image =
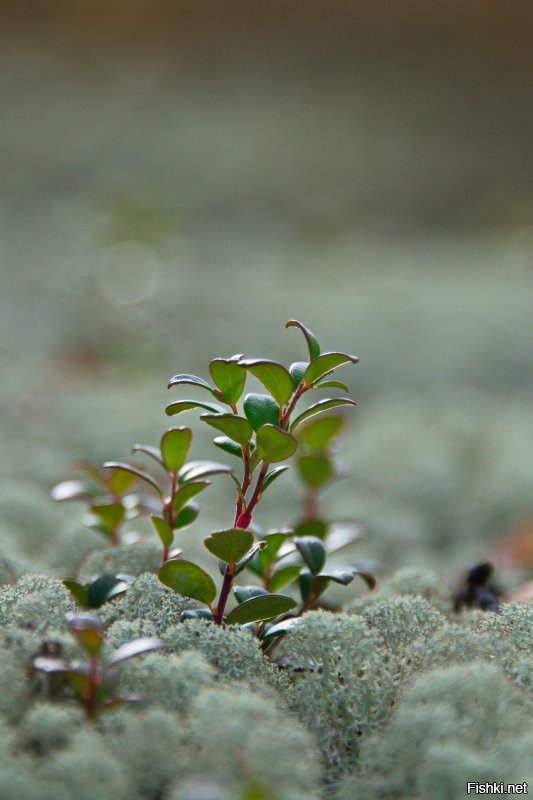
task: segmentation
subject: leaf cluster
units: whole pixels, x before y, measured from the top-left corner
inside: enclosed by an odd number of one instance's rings
[[[121,704],[135,702],[142,698],[135,695],[115,695],[114,684],[116,679],[115,668],[118,664],[130,658],[162,648],[160,640],[148,638],[135,640],[122,645],[109,659],[103,659],[102,653],[105,637],[104,627],[96,617],[86,614],[68,614],[67,620],[70,631],[85,655],[85,660],[76,660],[70,661],[41,654],[33,659],[33,666],[35,670],[54,677],[59,676],[66,680],[73,691],[75,696],[83,705],[88,716],[92,717],[103,711]]]

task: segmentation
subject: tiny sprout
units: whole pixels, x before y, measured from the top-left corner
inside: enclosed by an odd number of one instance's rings
[[[163,645],[158,639],[142,638],[124,644],[107,660],[103,659],[101,653],[105,639],[103,624],[93,615],[85,614],[67,614],[67,620],[71,633],[86,656],[86,660],[78,660],[68,661],[46,655],[40,655],[33,659],[34,669],[51,677],[63,676],[70,685],[76,698],[82,703],[88,717],[93,718],[101,712],[123,704],[141,701],[141,697],[137,695],[118,696],[114,692],[115,674],[114,667],[119,663],[135,656],[161,649]]]

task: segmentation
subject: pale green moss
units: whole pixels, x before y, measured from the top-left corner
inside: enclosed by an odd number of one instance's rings
[[[81,707],[60,705],[49,703],[39,703],[30,709],[22,721],[19,730],[19,742],[22,747],[39,756],[44,756],[68,746],[77,730],[84,725],[84,715]]]
[[[167,710],[177,712],[182,715],[186,714],[196,694],[203,689],[213,685],[215,681],[215,671],[197,652],[189,651],[179,655],[160,653],[149,654],[140,659],[124,664],[120,674],[120,686],[122,691],[141,694],[145,704],[159,706]]]
[[[393,653],[401,652],[413,641],[421,637],[425,639],[430,637],[442,626],[446,623],[446,619],[440,612],[421,597],[402,596],[377,602],[368,607],[362,614],[363,618],[371,629],[378,631],[386,647]]]
[[[70,594],[59,579],[43,576],[28,574],[19,579],[15,585],[0,587],[0,624],[9,624],[43,633],[52,628],[64,628],[65,616],[68,612],[76,611],[77,607]]]
[[[125,764],[121,764],[120,760],[111,754],[99,734],[87,727],[79,731],[72,741],[70,746],[54,753],[43,761],[35,774],[42,788],[41,800],[96,800],[128,800],[132,795],[132,781]]]
[[[263,654],[258,641],[249,631],[234,626],[225,628],[200,620],[189,620],[168,629],[162,638],[169,649],[178,654],[191,649],[200,652],[209,664],[214,667],[221,680],[249,680],[261,685],[283,688],[287,681]]]
[[[122,712],[104,717],[101,722],[106,750],[118,759],[122,768],[126,770],[133,788],[128,800],[157,800],[166,794],[169,785],[185,774],[186,756],[183,743],[183,726],[179,719],[173,714],[160,709],[146,709],[132,713]]]
[[[400,677],[379,633],[370,629],[361,617],[317,611],[306,614],[300,623],[281,645],[280,652],[288,662],[303,667],[306,671],[295,676],[295,686],[290,699],[300,719],[317,738],[326,764],[328,782],[334,782],[356,762],[361,742],[387,718],[396,694],[397,684]]]
[[[346,613],[360,613],[377,603],[390,598],[407,595],[421,597],[448,617],[453,611],[451,593],[449,588],[436,573],[426,570],[411,568],[402,568],[389,577],[379,582],[376,591],[355,600],[348,604],[345,609]]]
[[[477,627],[480,631],[498,635],[508,640],[513,647],[525,653],[531,653],[533,649],[533,608],[530,604],[520,603],[510,603],[502,606],[498,614],[485,614],[479,619]]]
[[[122,573],[134,576],[138,576],[146,572],[157,573],[161,565],[161,545],[155,541],[149,540],[126,545],[98,550],[91,553],[82,564],[79,573],[79,579],[84,582],[104,573],[113,574]]]
[[[124,621],[131,622],[139,618],[146,627],[141,635],[148,635],[161,634],[171,626],[179,623],[182,612],[194,607],[192,601],[172,591],[163,585],[154,574],[145,573],[135,579],[124,594],[103,605],[98,613],[104,624],[108,626],[117,621]]]
[[[420,677],[401,699],[397,711],[381,735],[372,737],[363,744],[357,776],[348,779],[339,795],[339,800],[351,800],[355,797],[389,800],[436,797],[440,800],[464,796],[467,781],[514,782],[528,780],[528,766],[531,762],[533,739],[530,735],[530,709],[525,705],[523,695],[509,683],[495,666],[477,662],[470,665],[432,671]]]
[[[271,800],[319,800],[319,769],[317,755],[310,737],[295,720],[280,711],[268,700],[246,690],[217,688],[204,691],[194,701],[186,736],[192,751],[188,767],[189,777],[208,781],[230,791],[233,798],[242,796],[246,787],[256,786]]]

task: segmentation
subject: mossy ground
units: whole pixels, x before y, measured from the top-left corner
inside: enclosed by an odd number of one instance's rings
[[[312,610],[278,648],[275,657],[281,668],[264,656],[251,633],[235,628],[221,629],[206,621],[176,622],[176,615],[191,604],[160,585],[151,572],[139,576],[124,595],[109,602],[100,613],[108,627],[106,653],[135,636],[158,634],[166,649],[128,663],[120,671],[119,690],[143,694],[144,702],[138,707],[108,712],[92,724],[64,686],[51,697],[46,677],[31,672],[31,659],[45,642],[58,642],[66,656],[75,657],[77,647],[66,633],[63,616],[74,604],[59,579],[28,575],[0,589],[0,796],[6,800],[97,797],[110,799],[169,800],[300,800],[330,798],[460,797],[467,780],[506,782],[528,781],[533,744],[528,732],[532,706],[531,607],[508,603],[499,614],[468,611],[457,617],[448,609],[435,574],[404,570],[383,584],[381,590],[340,614]]]

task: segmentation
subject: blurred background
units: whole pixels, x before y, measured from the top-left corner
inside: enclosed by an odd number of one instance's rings
[[[47,494],[55,482],[71,476],[74,459],[125,459],[136,441],[156,444],[167,423],[164,404],[187,393],[165,390],[171,374],[190,371],[206,377],[209,359],[239,352],[291,362],[306,357],[302,338],[283,324],[295,316],[314,330],[325,348],[358,353],[361,364],[342,373],[358,402],[341,453],[351,472],[323,501],[329,515],[356,518],[367,534],[353,555],[377,560],[383,575],[405,565],[427,565],[449,579],[478,559],[493,559],[505,587],[520,581],[533,568],[533,448],[532,383],[533,319],[532,8],[528,1],[471,0],[386,2],[166,0],[1,1],[0,350],[2,357],[0,488],[0,554],[36,569],[71,570],[99,540],[80,525],[81,507],[52,505]],[[183,535],[188,543],[231,522],[231,488],[219,480],[196,525]],[[257,521],[274,526],[298,516],[296,484],[287,479],[267,496]],[[194,458],[211,457],[209,433],[195,421]]]

